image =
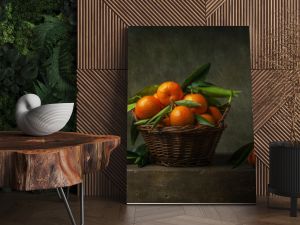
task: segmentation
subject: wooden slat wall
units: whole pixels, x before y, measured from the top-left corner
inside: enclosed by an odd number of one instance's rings
[[[122,139],[122,145],[113,155],[109,168],[102,173],[90,175],[85,179],[86,189],[86,194],[90,196],[101,196],[126,202],[126,162],[125,158],[126,144],[126,107],[127,85],[127,26],[249,26],[250,32],[251,58],[255,146],[258,154],[257,169],[257,195],[266,195],[266,186],[268,182],[268,142],[276,140],[284,140],[289,138],[291,130],[291,114],[284,99],[278,100],[278,96],[289,92],[291,87],[288,82],[292,82],[296,75],[289,70],[279,71],[274,65],[262,60],[263,56],[269,53],[270,49],[278,48],[285,40],[279,40],[274,43],[266,39],[267,33],[270,29],[275,34],[281,31],[278,13],[288,22],[292,16],[289,12],[293,11],[298,22],[300,21],[300,4],[298,0],[160,0],[151,1],[144,0],[78,0],[78,98],[77,123],[78,131],[85,133],[106,134],[110,133],[120,135]],[[291,78],[287,80],[287,76]]]

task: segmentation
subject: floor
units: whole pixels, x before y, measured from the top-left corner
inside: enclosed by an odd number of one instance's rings
[[[96,198],[88,198],[86,201],[86,225],[184,225],[273,225],[280,224],[285,225],[300,224],[300,211],[299,217],[295,218],[289,217],[289,211],[285,210],[271,209],[266,208],[264,199],[259,200],[257,205],[126,205],[111,201],[107,201]],[[0,225],[69,225],[70,223],[63,205],[54,193],[41,193],[37,194],[17,192],[19,193],[0,193]],[[284,207],[288,207],[288,201],[275,199],[272,199],[272,205]],[[76,196],[71,196],[71,202],[75,213],[78,213],[79,207],[79,202]]]

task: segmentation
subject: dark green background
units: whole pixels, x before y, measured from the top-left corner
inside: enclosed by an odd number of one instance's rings
[[[6,0],[0,2],[0,130],[16,130],[15,113],[15,106],[18,98],[27,93],[32,93],[36,94],[41,98],[42,104],[65,102],[75,102],[76,96],[76,64],[77,10],[77,0]],[[67,131],[76,131],[75,109],[70,120],[63,130]]]
[[[181,83],[195,68],[204,63],[211,62],[211,68],[207,80],[218,85],[223,87],[241,90],[242,92],[238,97],[233,100],[232,107],[226,122],[229,125],[223,135],[216,151],[218,153],[231,153],[239,148],[240,146],[253,141],[252,114],[251,89],[250,68],[250,56],[249,31],[247,27],[129,27],[128,32],[128,96],[131,96],[140,89],[145,86],[153,84],[157,84],[169,80],[173,80]],[[129,138],[127,147],[131,148]]]

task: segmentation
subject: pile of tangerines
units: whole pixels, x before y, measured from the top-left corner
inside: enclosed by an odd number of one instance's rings
[[[199,117],[203,120],[214,126],[222,119],[222,114],[219,108],[213,105],[209,105],[207,99],[200,93],[184,93],[180,85],[173,81],[167,81],[159,85],[155,93],[151,95],[144,96],[137,101],[133,112],[137,120],[148,121],[160,113],[164,109],[168,106],[169,107],[167,113],[163,114],[159,121],[159,125],[166,126],[178,126],[195,125],[200,122],[195,118]]]

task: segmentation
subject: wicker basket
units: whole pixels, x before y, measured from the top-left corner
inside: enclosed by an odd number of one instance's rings
[[[177,167],[202,166],[209,165],[212,161],[216,148],[223,131],[226,127],[224,124],[224,120],[230,107],[227,107],[219,124],[218,127],[211,127],[202,125],[178,127],[174,126],[152,128],[152,126],[139,126],[138,128],[143,137],[146,144],[150,152],[152,162],[159,165]]]

